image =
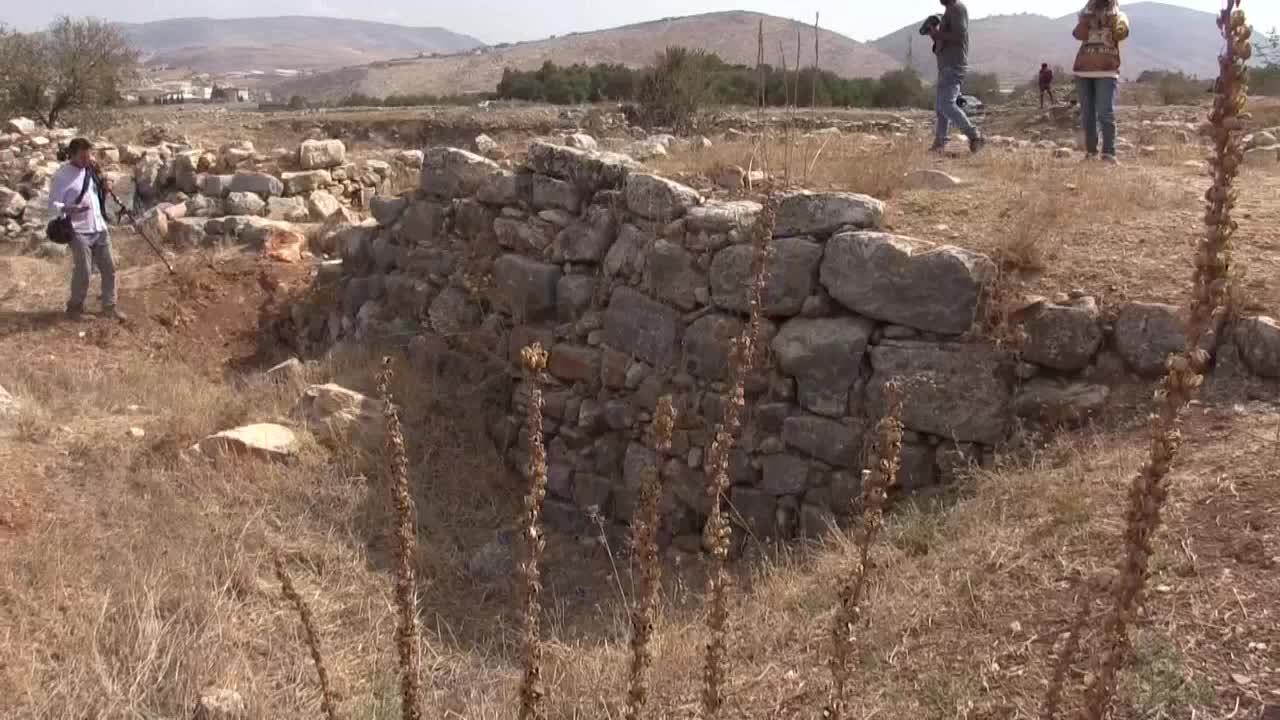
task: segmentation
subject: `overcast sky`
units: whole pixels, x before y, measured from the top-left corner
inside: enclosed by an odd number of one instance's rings
[[[815,11],[822,13],[822,26],[860,40],[872,39],[918,21],[939,7],[936,0],[844,0],[836,2],[805,0],[646,0],[638,3],[621,0],[347,0],[227,0],[187,5],[169,0],[46,0],[42,2],[0,0],[0,20],[21,29],[35,29],[59,14],[102,16],[109,12],[109,19],[134,22],[193,15],[227,18],[269,15],[314,15],[357,18],[409,25],[439,26],[476,37],[487,43],[539,39],[554,34],[599,29],[663,17],[732,9],[753,10],[811,22]],[[1060,16],[1078,10],[1085,0],[968,0],[972,17],[1023,12]],[[1280,24],[1280,0],[1246,0],[1244,6],[1255,25],[1268,28]],[[1221,0],[1168,0],[1176,4],[1211,12],[1219,10]]]

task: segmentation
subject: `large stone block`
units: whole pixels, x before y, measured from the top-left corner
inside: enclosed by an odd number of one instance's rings
[[[205,174],[200,177],[200,193],[206,196],[216,198],[223,198],[230,192],[234,176],[229,174]]]
[[[494,279],[495,304],[518,319],[527,320],[541,319],[554,315],[556,304],[556,287],[562,273],[559,267],[514,254],[505,254],[494,263],[493,275]]]
[[[441,291],[431,302],[428,309],[428,318],[433,332],[442,335],[453,335],[473,328],[479,324],[482,314],[480,308],[465,290],[455,287],[448,287]]]
[[[27,204],[26,200],[19,192],[12,190],[8,187],[0,186],[0,218],[18,219],[22,217]]]
[[[707,380],[724,380],[729,378],[732,364],[732,348],[735,341],[741,334],[744,324],[740,319],[732,316],[717,314],[708,314],[694,321],[685,331],[683,340],[684,366],[686,371],[695,377]]]
[[[342,165],[346,162],[346,148],[341,140],[333,139],[326,140],[306,140],[301,143],[299,149],[299,166],[305,170],[333,168]]]
[[[761,540],[772,539],[778,537],[779,531],[776,521],[777,499],[773,494],[749,487],[734,486],[730,494],[730,501],[735,511],[733,515],[735,522],[741,523],[752,536]]]
[[[556,235],[554,252],[556,259],[571,262],[599,262],[605,258],[617,235],[617,226],[614,214],[610,209],[601,205],[592,205],[587,210],[583,217]]]
[[[266,210],[266,203],[256,193],[240,192],[231,192],[227,197],[224,207],[228,215],[260,216]]]
[[[618,287],[612,293],[609,305],[604,315],[604,341],[611,347],[662,368],[668,367],[675,361],[678,349],[680,325],[680,317],[674,309],[651,299],[630,287]]]
[[[1064,382],[1050,378],[1035,378],[1020,387],[1013,401],[1014,412],[1020,418],[1052,427],[1075,427],[1098,415],[1106,405],[1110,391],[1106,386],[1075,382]]]
[[[1099,311],[1095,300],[1089,296],[1067,305],[1045,303],[1031,310],[1023,326],[1027,338],[1022,349],[1023,359],[1052,369],[1071,372],[1087,367],[1101,345],[1103,333],[1099,320]]]
[[[647,219],[668,222],[681,218],[690,208],[697,206],[701,201],[700,195],[693,189],[657,175],[638,173],[632,173],[626,178],[624,195],[628,209],[633,213]]]
[[[816,282],[817,270],[823,254],[822,246],[807,238],[783,238],[770,243],[771,252],[766,265],[765,283],[762,293],[762,312],[770,316],[791,316],[800,312],[806,298],[812,294]],[[722,308],[744,313],[749,312],[750,285],[753,281],[752,264],[754,249],[751,245],[740,244],[727,247],[715,255],[710,270],[711,294],[716,305]]]
[[[532,183],[532,173],[512,173],[508,171],[501,171],[487,175],[481,183],[475,197],[482,202],[493,205],[514,206],[531,201]]]
[[[753,229],[763,208],[759,203],[751,201],[707,201],[703,205],[690,208],[685,218],[686,227],[691,233],[703,232],[713,234],[727,233],[733,231],[746,232]]]
[[[627,156],[614,153],[585,151],[544,142],[534,142],[529,147],[526,164],[532,171],[569,181],[587,193],[591,193],[601,189],[621,189],[628,175],[633,171],[640,171],[644,167]]]
[[[1260,376],[1270,378],[1280,378],[1280,325],[1272,318],[1264,316],[1239,319],[1233,326],[1232,339],[1239,351],[1241,358],[1250,371]]]
[[[799,456],[788,454],[767,455],[761,459],[762,477],[760,488],[767,493],[777,496],[801,496],[809,486],[809,478],[814,469],[809,461]]]
[[[611,277],[620,275],[629,276],[638,276],[643,272],[646,257],[656,238],[652,235],[631,224],[624,224],[619,231],[616,241],[611,245],[605,257],[603,266],[606,273]]]
[[[554,377],[570,382],[580,382],[590,386],[599,382],[601,357],[600,351],[594,348],[561,343],[556,345],[551,349],[548,364],[548,370]]]
[[[854,312],[883,321],[943,334],[959,334],[968,330],[976,318],[984,285],[994,273],[994,265],[986,256],[950,246],[932,246],[910,238],[875,232],[840,233],[829,241],[821,267],[821,281],[832,297]]]
[[[401,215],[396,232],[401,244],[407,247],[430,244],[442,235],[449,206],[434,200],[423,199],[411,202]]]
[[[805,414],[787,417],[783,423],[782,439],[787,445],[808,456],[816,458],[835,467],[845,468],[856,467],[856,455],[861,446],[861,435],[843,423],[823,417]]]
[[[532,204],[535,209],[542,209],[557,208],[575,214],[580,211],[582,204],[582,198],[580,190],[571,183],[544,175],[536,174],[532,176]]]
[[[839,417],[847,411],[849,390],[859,376],[863,359],[874,324],[865,318],[838,317],[834,318],[795,318],[784,324],[772,341],[772,349],[783,371],[798,380],[802,405],[811,411],[824,416]]]
[[[774,235],[781,237],[808,235],[824,236],[846,227],[867,229],[879,227],[884,211],[884,203],[867,195],[843,192],[815,192],[801,191],[785,194],[779,204],[776,219]]]
[[[1127,304],[1121,308],[1115,321],[1113,334],[1116,349],[1130,369],[1143,376],[1157,377],[1163,374],[1168,356],[1185,350],[1185,320],[1178,307],[1166,304],[1136,302]]]
[[[270,197],[267,202],[267,215],[268,219],[290,222],[305,222],[310,219],[310,212],[304,199],[300,197]]]
[[[233,176],[229,190],[231,193],[246,192],[268,197],[282,195],[284,191],[283,182],[278,178],[267,173],[240,171]]]
[[[420,178],[421,189],[432,196],[449,199],[465,197],[477,194],[480,189],[490,183],[493,176],[503,174],[501,168],[493,161],[461,149],[445,147],[435,147],[426,151]]]
[[[659,238],[651,247],[645,260],[643,276],[645,287],[657,297],[685,311],[692,310],[698,306],[699,291],[706,292],[707,277],[696,268],[694,256],[683,247]]]
[[[1011,418],[1011,376],[1006,355],[992,347],[974,344],[938,343],[887,340],[870,350],[873,373],[867,392],[875,413],[883,407],[883,385],[890,380],[897,380],[903,391],[903,423],[909,429],[932,434],[958,442],[975,442],[994,445],[1006,438]]]
[[[280,176],[285,188],[285,193],[289,195],[302,195],[322,188],[332,184],[332,178],[328,170],[310,170],[299,172],[285,172]]]

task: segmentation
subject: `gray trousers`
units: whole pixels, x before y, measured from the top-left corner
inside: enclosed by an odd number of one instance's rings
[[[90,234],[75,233],[68,246],[73,259],[73,269],[68,306],[68,310],[82,310],[90,284],[92,268],[95,266],[101,278],[101,302],[104,309],[115,307],[116,301],[115,267],[108,232]]]

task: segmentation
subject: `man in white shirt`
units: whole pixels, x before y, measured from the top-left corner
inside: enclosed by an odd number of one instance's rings
[[[101,302],[104,316],[123,322],[126,318],[116,309],[115,271],[107,225],[104,215],[105,195],[110,189],[110,182],[103,183],[100,179],[92,156],[92,145],[86,138],[74,138],[68,146],[68,162],[59,168],[52,179],[48,202],[52,213],[69,217],[74,231],[69,247],[74,263],[67,314],[75,319],[82,315],[91,277],[91,265],[96,267],[101,277]]]

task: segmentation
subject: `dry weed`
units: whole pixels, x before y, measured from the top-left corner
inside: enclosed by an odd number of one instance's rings
[[[1209,360],[1203,341],[1213,338],[1214,320],[1228,308],[1232,236],[1237,228],[1230,214],[1236,201],[1235,178],[1244,155],[1239,141],[1240,117],[1247,102],[1246,80],[1250,30],[1236,0],[1228,0],[1218,22],[1227,48],[1221,57],[1214,106],[1210,116],[1214,137],[1213,182],[1206,194],[1205,231],[1195,254],[1191,311],[1183,354],[1169,358],[1166,375],[1156,393],[1157,411],[1152,417],[1150,456],[1130,488],[1122,555],[1112,586],[1112,606],[1104,625],[1103,644],[1096,670],[1086,691],[1084,718],[1102,720],[1113,703],[1117,675],[1131,653],[1130,627],[1135,621],[1148,576],[1154,536],[1161,522],[1161,513],[1168,496],[1167,478],[1181,444],[1182,415],[1201,385]]]
[[[631,610],[631,658],[626,713],[627,720],[637,720],[641,717],[648,698],[647,676],[652,662],[651,642],[654,629],[654,616],[657,605],[661,579],[656,533],[660,522],[659,511],[662,490],[659,469],[662,460],[670,451],[675,420],[675,410],[670,396],[663,396],[658,403],[653,425],[655,446],[660,462],[645,469],[631,526],[631,545],[638,572],[635,607]]]
[[[395,573],[396,579],[395,594],[399,617],[397,640],[401,678],[401,715],[404,720],[421,720],[421,710],[419,705],[421,693],[419,674],[420,670],[418,646],[419,642],[415,577],[414,567],[417,547],[415,505],[409,488],[407,455],[399,418],[390,390],[392,378],[391,357],[386,357],[379,381],[379,395],[384,405],[388,470],[388,487],[393,497],[397,515],[397,532]]]
[[[903,437],[901,388],[896,381],[889,381],[884,387],[885,413],[876,426],[872,469],[863,471],[862,524],[857,537],[857,555],[839,594],[839,603],[832,629],[832,654],[828,665],[832,675],[832,691],[824,716],[836,720],[843,717],[848,703],[847,688],[851,675],[858,628],[862,620],[862,600],[867,584],[870,553],[883,524],[883,514],[889,488],[894,484],[898,471]]]
[[[311,611],[294,587],[292,580],[280,556],[273,555],[273,564],[276,575],[281,585],[282,594],[294,607],[304,628],[306,640],[317,673],[322,699],[322,710],[328,720],[337,720],[335,699],[330,684],[319,637]]]
[[[521,351],[522,366],[529,389],[526,427],[529,437],[529,457],[527,470],[529,486],[522,517],[525,553],[521,568],[522,578],[520,620],[522,624],[524,645],[523,674],[520,690],[519,713],[521,720],[542,720],[546,717],[545,710],[546,689],[543,678],[543,642],[540,634],[539,619],[541,611],[540,596],[542,589],[540,563],[547,542],[541,523],[541,513],[546,493],[548,468],[543,433],[543,402],[541,379],[549,356],[537,342]]]

